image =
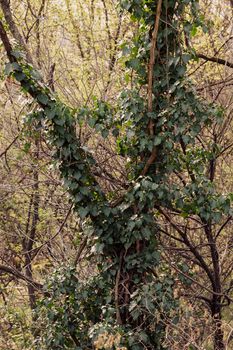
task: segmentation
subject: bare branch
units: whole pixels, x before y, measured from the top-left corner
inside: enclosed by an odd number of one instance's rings
[[[13,140],[6,148],[0,155],[0,159],[3,155],[7,155],[6,154],[11,147],[17,140],[19,137],[19,135],[17,135]]]
[[[79,248],[76,255],[74,263],[75,266],[79,263],[81,255],[83,251],[86,246],[87,242],[87,237],[84,237],[83,241],[80,243]]]
[[[12,275],[17,278],[23,280],[32,285],[37,289],[41,290],[43,287],[43,285],[39,283],[34,281],[31,279],[27,277],[15,268],[4,265],[0,265],[0,271],[3,271],[1,272],[6,273]]]
[[[216,57],[209,57],[205,55],[201,54],[197,54],[197,57],[205,60],[208,61],[216,63],[222,65],[232,68],[233,68],[233,63],[223,59]]]

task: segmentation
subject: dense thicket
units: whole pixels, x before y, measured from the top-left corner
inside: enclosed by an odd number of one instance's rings
[[[26,281],[32,318],[29,326],[21,319],[27,337],[18,341],[24,348],[47,349],[209,349],[222,350],[231,342],[231,326],[229,314],[232,298],[232,266],[230,256],[232,241],[230,230],[232,215],[231,203],[232,197],[229,171],[224,162],[231,159],[231,109],[231,98],[226,81],[231,81],[232,62],[216,55],[231,41],[229,22],[220,22],[224,29],[225,43],[210,56],[198,51],[198,38],[207,34],[214,40],[214,25],[196,0],[120,1],[116,8],[106,1],[96,4],[92,1],[81,6],[80,20],[89,22],[89,32],[76,21],[77,8],[69,1],[65,1],[67,18],[72,28],[70,43],[64,35],[59,44],[68,50],[74,36],[79,62],[76,67],[67,57],[61,73],[60,86],[56,84],[56,63],[50,61],[46,71],[45,48],[42,44],[42,19],[51,9],[48,2],[42,1],[36,15],[31,3],[27,1],[27,11],[31,11],[23,36],[19,31],[8,2],[1,0],[3,19],[0,23],[0,34],[7,59],[3,80],[10,98],[9,114],[15,114],[20,120],[24,111],[23,126],[14,121],[14,127],[19,133],[3,151],[6,181],[11,177],[15,180],[17,165],[23,160],[23,174],[30,174],[32,180],[23,184],[32,188],[17,191],[2,190],[2,198],[7,198],[1,208],[4,215],[2,230],[14,228],[14,216],[19,235],[4,235],[5,248],[2,252],[1,271],[18,279]],[[197,86],[199,57],[216,65],[220,78],[216,82],[208,71],[206,77],[210,86],[221,85],[216,94],[209,88]],[[34,282],[33,268],[35,263],[44,264],[44,282]],[[96,19],[108,46],[102,48],[93,26]],[[4,276],[3,302],[7,308],[10,303],[6,285],[13,282]],[[49,184],[51,163],[62,180],[63,191],[59,179],[52,178]],[[66,225],[70,232],[62,241],[56,242]],[[36,46],[28,43],[31,31],[35,29]],[[14,109],[14,102],[23,98],[23,107]],[[46,274],[46,266],[57,267],[52,275]],[[20,338],[19,321],[12,331]],[[20,142],[21,152],[11,149],[16,142]],[[68,209],[66,216],[60,213],[60,206]],[[59,216],[62,220],[55,234],[53,225],[59,224]],[[223,96],[229,96],[230,102],[224,103]],[[51,36],[60,35],[61,27]],[[71,73],[72,68],[77,76],[74,80]],[[69,219],[72,211],[78,215]],[[13,155],[9,162],[8,149]],[[227,182],[221,181],[224,173]],[[6,323],[10,320],[6,311]],[[93,48],[88,44],[93,39]],[[80,90],[80,79],[84,87]]]

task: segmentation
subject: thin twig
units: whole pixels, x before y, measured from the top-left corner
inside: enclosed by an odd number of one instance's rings
[[[220,296],[225,298],[226,299],[232,302],[233,301],[228,295],[221,293],[216,292],[210,289],[204,285],[194,279],[190,276],[185,273],[178,268],[177,267],[176,265],[169,260],[170,261],[168,261],[171,267],[176,271],[194,283],[210,293],[214,295]]]
[[[221,232],[228,223],[229,222],[232,220],[232,216],[229,216],[226,221],[222,224],[217,233],[215,237],[215,241],[216,240],[218,236],[219,236]]]
[[[84,237],[84,238],[80,244],[75,258],[74,263],[75,266],[79,263],[81,255],[83,251],[86,246],[88,238],[86,237]]]
[[[38,247],[35,248],[30,251],[35,253],[34,254],[33,259],[34,259],[37,254],[38,256],[38,254],[44,246],[45,246],[57,237],[61,232],[63,228],[66,223],[71,212],[73,207],[73,204],[72,204],[69,209],[61,225],[56,233],[48,240]]]
[[[0,159],[4,154],[5,156],[7,152],[11,147],[17,140],[19,137],[19,135],[17,135],[13,140],[6,148],[0,155]]]

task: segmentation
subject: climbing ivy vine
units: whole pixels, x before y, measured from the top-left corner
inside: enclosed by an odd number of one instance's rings
[[[80,107],[74,110],[64,105],[43,83],[34,68],[26,63],[19,52],[8,50],[9,61],[4,72],[19,81],[24,92],[31,95],[39,107],[27,116],[26,123],[40,125],[55,151],[54,157],[62,178],[70,196],[74,209],[84,223],[85,233],[93,246],[90,256],[97,265],[95,274],[85,282],[79,281],[75,267],[57,270],[46,286],[47,297],[39,305],[38,323],[43,330],[36,341],[37,349],[133,349],[167,349],[164,339],[167,322],[176,322],[178,302],[173,295],[174,282],[169,268],[161,258],[161,249],[158,243],[159,231],[159,215],[166,209],[172,210],[183,218],[193,214],[199,215],[204,221],[219,221],[222,215],[230,213],[230,198],[217,194],[213,184],[205,173],[206,165],[218,152],[218,146],[210,144],[208,149],[199,148],[196,138],[202,129],[221,117],[221,111],[200,99],[185,75],[189,61],[195,58],[195,52],[185,43],[199,26],[204,26],[198,12],[198,0],[167,0],[161,1],[139,0],[123,0],[118,3],[124,10],[129,12],[132,20],[138,23],[138,29],[133,40],[122,45],[122,53],[126,71],[133,72],[133,88],[123,90],[114,106],[96,99],[92,107]],[[115,141],[118,153],[127,159],[128,179],[128,188],[119,200],[110,201],[108,195],[98,183],[92,172],[93,167],[98,168],[95,158],[77,137],[76,128],[79,123],[86,123],[104,138],[110,135]],[[173,180],[173,173],[184,173],[187,179],[185,187]],[[149,71],[152,70],[152,85],[148,84]],[[149,93],[152,97],[150,107],[148,101]],[[151,50],[154,39],[155,51]]]

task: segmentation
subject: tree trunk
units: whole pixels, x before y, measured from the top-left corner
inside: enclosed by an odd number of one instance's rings
[[[27,221],[25,238],[23,242],[23,246],[25,254],[25,272],[26,276],[29,280],[33,280],[32,266],[33,254],[33,246],[36,236],[36,229],[39,218],[39,173],[36,164],[33,173],[33,182],[34,180],[33,188],[33,192],[29,208],[28,221]],[[36,304],[35,286],[28,282],[28,293],[31,310],[35,308]],[[39,143],[36,139],[35,145],[36,149],[35,156],[38,161],[39,158]],[[30,230],[29,228],[30,224],[31,212],[32,210],[32,217]]]
[[[220,297],[217,297],[213,299],[212,313],[214,328],[214,350],[225,350],[224,335],[224,333],[222,327],[222,321],[221,310],[220,301],[221,303]]]

